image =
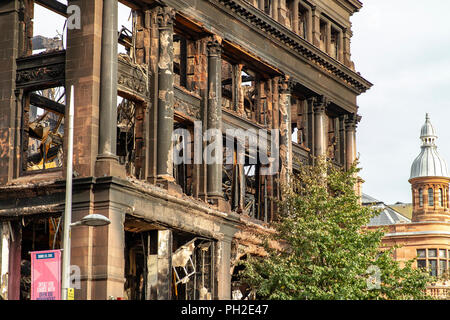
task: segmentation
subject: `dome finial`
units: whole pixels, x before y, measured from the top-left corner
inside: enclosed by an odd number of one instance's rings
[[[417,158],[414,161],[411,168],[411,172],[410,179],[412,178],[430,176],[435,176],[448,177],[447,166],[445,160],[438,155],[437,148],[435,142],[436,138],[437,138],[434,127],[432,125],[428,113],[426,113],[426,120],[421,129],[420,139],[422,140],[421,152]]]
[[[430,120],[429,113],[426,113],[426,117],[425,122],[421,129],[421,132],[420,137],[424,143],[434,143],[434,140],[437,138],[434,127],[432,125]]]

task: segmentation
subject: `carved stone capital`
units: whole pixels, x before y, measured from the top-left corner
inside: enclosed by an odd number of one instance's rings
[[[169,28],[173,26],[174,21],[176,12],[173,8],[166,6],[161,6],[163,7],[158,7],[157,12],[157,19],[158,27],[161,28]]]
[[[325,112],[326,107],[330,104],[330,102],[328,98],[322,95],[318,96],[313,98],[313,109],[315,113],[321,113]]]
[[[220,39],[216,37],[212,37],[207,43],[208,56],[220,56],[222,51],[222,46],[221,39]]]
[[[291,94],[294,88],[295,84],[295,82],[289,78],[290,77],[286,75],[279,79],[279,92],[282,94]]]
[[[351,113],[346,116],[345,123],[345,128],[348,130],[355,130],[362,117],[361,116],[356,114],[357,113]]]

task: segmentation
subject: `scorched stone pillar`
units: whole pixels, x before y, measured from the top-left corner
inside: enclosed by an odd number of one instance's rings
[[[117,99],[117,73],[118,63],[117,56],[118,44],[117,40],[118,36],[117,26],[118,20],[118,4],[117,0],[103,0],[102,37],[100,87],[99,129],[99,147],[95,170],[96,176],[125,176],[125,169],[119,163],[116,155]]]
[[[159,7],[157,17],[159,33],[159,47],[158,70],[158,99],[157,122],[157,177],[159,181],[174,182],[173,171],[173,146],[171,136],[172,136],[174,117],[174,90],[173,59],[173,23],[175,16],[175,11],[169,7]]]
[[[327,101],[325,97],[321,96],[316,98],[314,104],[314,157],[324,156],[326,152],[325,137],[325,112]]]
[[[346,146],[346,169],[350,168],[353,163],[356,159],[356,127],[360,117],[355,114],[351,114],[349,115],[348,115],[345,121]]]
[[[208,84],[207,109],[208,113],[207,120],[207,127],[209,135],[209,140],[206,152],[207,170],[207,190],[208,198],[214,200],[223,198],[222,185],[222,161],[223,145],[221,129],[222,125],[221,86],[221,70],[222,66],[221,57],[221,46],[220,39],[215,38],[207,43],[208,53]]]
[[[282,179],[287,178],[289,174],[292,170],[292,155],[291,132],[291,98],[292,82],[286,77],[280,81],[280,98],[279,102],[280,120],[280,145],[281,171],[281,175]]]

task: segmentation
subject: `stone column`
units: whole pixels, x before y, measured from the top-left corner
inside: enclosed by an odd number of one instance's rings
[[[175,17],[175,12],[172,8],[166,7],[160,7],[158,10],[159,48],[158,69],[158,99],[157,122],[157,179],[174,182],[173,171],[173,146],[171,137],[173,130],[174,108],[174,93],[173,84],[174,80],[173,71],[173,21]]]
[[[328,21],[326,21],[326,47],[325,51],[330,55],[331,53],[331,23]]]
[[[350,40],[352,35],[351,30],[346,28],[346,29],[343,30],[343,63],[348,67],[352,67],[351,57],[350,50]]]
[[[279,10],[278,11],[279,5],[279,1],[281,0],[272,0],[272,18],[277,21],[279,20],[278,14]]]
[[[293,86],[293,84],[286,75],[280,82],[280,98],[279,102],[280,120],[280,154],[281,162],[282,166],[281,171],[282,178],[287,175],[292,171],[292,153],[291,130],[291,93]]]
[[[19,11],[20,1],[16,0],[2,1],[0,8],[0,27],[4,31],[0,40],[0,59],[1,63],[0,82],[0,177],[0,184],[8,183],[13,177],[13,168],[14,156],[13,152],[14,138],[14,131],[15,105],[14,92],[16,85],[16,59],[19,54],[19,50],[18,46],[19,40]]]
[[[214,38],[207,43],[208,53],[208,79],[207,108],[208,112],[207,119],[207,130],[211,133],[206,152],[209,159],[204,159],[207,163],[207,190],[208,198],[223,198],[222,185],[222,161],[223,145],[221,129],[222,128],[221,83],[221,69],[222,65],[221,58],[221,39]]]
[[[346,142],[345,131],[345,117],[346,116],[343,115],[339,116],[339,160],[338,158],[339,163],[343,166],[345,166],[345,162],[346,146],[345,140]]]
[[[312,155],[314,155],[314,105],[315,97],[309,97],[306,102],[306,124],[305,128],[306,134],[306,144],[307,148],[309,148]]]
[[[217,278],[216,276],[217,292],[217,300],[227,300],[231,299],[231,239],[224,239],[217,242],[216,245],[216,260],[215,258],[216,266],[216,270]]]
[[[10,221],[12,234],[10,234],[10,238],[8,270],[8,300],[20,300],[21,261],[22,241],[22,221]]]
[[[306,23],[307,23],[306,31],[306,35],[305,36],[306,40],[312,43],[313,41],[313,10],[309,8],[308,7]]]
[[[343,32],[341,31],[339,31],[338,48],[338,59],[342,64],[344,61],[344,39]]]
[[[314,157],[322,156],[326,155],[326,145],[325,140],[326,136],[325,131],[325,113],[326,107],[328,103],[327,99],[323,96],[320,96],[315,99],[313,106],[314,110]]]
[[[95,169],[96,176],[125,176],[125,169],[119,165],[118,158],[116,154],[117,116],[117,70],[118,66],[117,55],[118,45],[117,41],[118,35],[118,0],[103,0],[102,26],[100,88],[99,124],[98,153]]]
[[[299,34],[299,0],[295,0],[293,1],[292,16],[292,31],[297,34]],[[306,34],[305,37],[306,39]]]
[[[170,300],[172,297],[172,248],[173,238],[171,230],[158,230],[158,248],[157,257],[158,281],[157,300]]]
[[[264,0],[258,0],[258,8],[263,11],[264,11]]]
[[[125,218],[124,210],[115,205],[109,195],[113,186],[109,185],[103,190],[102,194],[95,194],[96,202],[106,203],[103,205],[96,204],[95,212],[108,217],[112,223],[106,226],[91,228],[93,230],[77,230],[79,232],[77,242],[73,243],[73,246],[78,246],[77,255],[79,260],[89,259],[89,252],[92,252],[91,269],[90,278],[91,299],[96,300],[106,300],[111,296],[115,298],[124,296],[125,271],[125,258],[124,254],[125,240],[124,222]],[[83,231],[91,235],[91,247],[88,243],[84,245],[84,241],[89,241],[87,237],[82,237]],[[86,229],[90,227],[80,227],[77,229]],[[77,260],[73,259],[73,263]]]
[[[320,13],[316,8],[314,5],[312,8],[312,42],[316,47],[320,47],[320,33],[321,35],[320,28]]]
[[[356,159],[356,126],[360,119],[360,117],[355,114],[352,114],[348,115],[345,121],[346,146],[346,169],[350,168],[353,163]]]

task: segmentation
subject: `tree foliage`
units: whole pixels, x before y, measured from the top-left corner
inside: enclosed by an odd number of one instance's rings
[[[388,250],[380,250],[384,230],[369,230],[365,227],[373,216],[379,213],[372,208],[361,206],[355,190],[356,176],[359,170],[355,165],[347,171],[334,168],[329,161],[318,159],[315,166],[302,166],[298,174],[291,176],[289,185],[284,187],[283,200],[279,202],[279,218],[273,225],[276,231],[273,236],[264,239],[267,254],[264,258],[250,257],[244,262],[245,268],[241,273],[244,281],[257,291],[258,296],[265,299],[415,299],[428,299],[424,289],[430,280],[428,275],[421,271],[412,267],[413,260],[401,265],[393,259],[393,248]],[[282,250],[269,247],[269,240],[273,240],[282,245]],[[376,281],[378,271],[380,282]]]

